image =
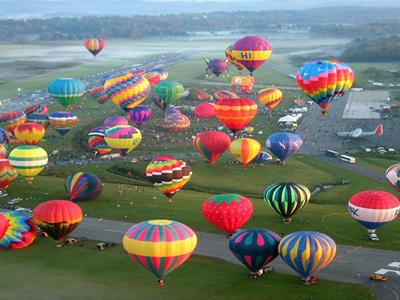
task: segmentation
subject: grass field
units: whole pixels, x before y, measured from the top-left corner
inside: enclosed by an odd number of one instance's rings
[[[320,280],[316,286],[304,286],[298,277],[294,276],[272,273],[259,280],[253,280],[247,277],[247,271],[240,267],[215,259],[198,256],[194,256],[182,266],[166,277],[166,285],[161,288],[157,286],[155,277],[148,271],[134,263],[119,245],[99,252],[95,246],[95,242],[85,241],[82,246],[76,245],[56,249],[54,240],[46,239],[38,239],[31,247],[17,251],[5,251],[0,257],[0,262],[3,268],[7,270],[7,275],[3,277],[0,283],[2,290],[0,299],[14,300],[19,299],[122,299],[245,299],[249,296],[262,299],[266,295],[271,298],[298,299],[338,299],[363,300],[374,299],[373,294],[366,288],[356,285]]]
[[[387,168],[395,164],[400,162],[400,155],[396,154],[398,155],[384,155],[368,156],[362,155],[364,156],[357,156],[357,162],[361,164],[373,169],[377,170],[381,172],[386,172]]]

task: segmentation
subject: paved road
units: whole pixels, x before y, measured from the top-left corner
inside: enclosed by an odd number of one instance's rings
[[[372,288],[380,299],[386,300],[399,299],[400,291],[400,275],[397,275],[393,272],[387,275],[390,277],[388,282],[384,284],[379,282],[374,284],[368,280],[369,275],[393,262],[400,261],[400,252],[381,250],[350,246],[339,245],[336,259],[329,267],[318,274],[319,278],[349,283],[361,284]],[[121,243],[124,232],[132,225],[124,222],[104,220],[100,221],[97,219],[86,217],[80,225],[73,233],[77,236],[81,236],[89,239],[110,242]],[[238,261],[230,252],[228,248],[228,240],[224,235],[200,232],[197,232],[199,240],[195,254],[217,258],[240,265]],[[295,274],[283,261],[278,258],[271,265],[276,271],[284,273]]]

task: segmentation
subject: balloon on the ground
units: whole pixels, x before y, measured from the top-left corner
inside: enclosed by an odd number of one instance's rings
[[[127,111],[142,103],[149,95],[151,92],[151,87],[149,82],[144,76],[140,75],[134,75],[130,73],[125,73],[127,74],[118,75],[114,77],[108,78],[104,84],[104,88],[107,94],[115,104],[124,110]]]
[[[129,116],[132,122],[136,124],[137,125],[143,125],[152,115],[152,111],[151,107],[143,105],[139,105],[129,111]]]
[[[193,88],[191,88],[190,87],[188,96],[186,98],[192,101],[210,101],[214,98],[211,95],[204,91],[199,89]]]
[[[102,126],[96,127],[92,129],[91,130],[88,134],[88,147],[95,152],[94,153],[94,154],[103,155],[107,154],[111,152],[112,152],[112,148],[108,146],[108,145],[105,140],[104,136],[106,131],[110,127],[102,125],[104,126]]]
[[[33,212],[33,218],[38,227],[54,239],[58,241],[63,239],[75,229],[79,225],[83,218],[83,213],[81,208],[76,204],[70,201],[64,200],[48,200],[50,201],[43,202],[36,207]]]
[[[400,208],[400,202],[397,197],[387,192],[378,190],[366,190],[358,193],[352,196],[348,204],[348,209],[351,216],[362,225],[371,233],[374,233],[376,229],[394,220],[399,216]]]
[[[216,117],[215,109],[215,105],[213,103],[205,102],[204,102],[197,105],[196,106],[194,110],[194,116],[198,118],[212,118]]]
[[[266,163],[272,160],[272,157],[268,152],[262,151],[252,160],[256,163],[261,164]]]
[[[260,103],[264,105],[269,109],[271,110],[273,109],[282,101],[283,95],[282,91],[276,88],[265,88],[258,91],[257,96]]]
[[[240,97],[237,94],[232,91],[228,90],[223,90],[219,91],[216,91],[214,94],[214,96],[217,101],[220,100],[227,99],[236,98]]]
[[[9,225],[8,222],[8,221],[1,211],[0,212],[0,241],[3,238]]]
[[[388,181],[395,189],[400,190],[400,162],[389,167],[386,172],[386,178]]]
[[[206,75],[210,75],[213,74],[218,77],[219,76],[222,74],[226,73],[229,71],[228,66],[228,62],[227,60],[219,59],[214,59],[210,60],[207,58],[206,57],[206,62],[207,66],[206,71]]]
[[[239,93],[250,94],[252,90],[255,83],[255,78],[251,76],[233,76],[231,80],[232,88],[235,92]]]
[[[8,153],[7,149],[5,145],[1,145],[0,143],[0,159],[6,158]]]
[[[182,113],[180,109],[176,108],[171,108],[164,111],[164,116],[177,115],[181,115]]]
[[[68,200],[74,201],[89,200],[94,199],[100,196],[103,190],[103,185],[100,179],[96,176],[88,172],[72,172],[67,178],[65,182],[65,188],[68,196]]]
[[[215,105],[216,115],[220,122],[223,124],[234,133],[241,130],[249,124],[255,117],[257,113],[258,109],[257,105],[252,99],[244,98],[226,98],[218,101]]]
[[[197,134],[193,141],[194,148],[202,155],[206,158],[209,163],[213,165],[218,159],[228,148],[231,142],[231,140],[229,136],[223,132],[217,131],[208,131]]]
[[[77,115],[71,112],[54,112],[49,115],[49,122],[50,128],[54,129],[56,131],[62,136],[66,135],[78,121]]]
[[[48,157],[47,152],[43,149],[37,146],[27,145],[23,145],[15,148],[11,151],[8,158],[10,162],[10,164],[14,167],[18,174],[24,177],[28,183],[32,182],[35,176],[37,176],[44,168],[48,162]]]
[[[272,48],[269,42],[260,36],[247,36],[235,42],[232,46],[232,55],[236,61],[237,61],[242,65],[249,71],[251,76],[253,71],[262,66],[269,58],[272,52]]]
[[[233,234],[250,219],[253,214],[253,204],[250,199],[237,194],[222,194],[218,195],[215,195],[205,200],[202,205],[202,213],[206,220],[215,226],[229,234]]]
[[[8,223],[8,226],[5,233],[0,241],[0,249],[19,249],[27,247],[35,240],[36,236],[36,226],[32,218],[21,213],[16,211],[6,210],[2,210],[2,214],[6,219]]]
[[[14,131],[15,127],[26,122],[26,115],[22,112],[12,111],[14,112],[8,112],[0,114],[0,127],[7,131],[11,132],[12,134]]]
[[[243,166],[247,165],[250,162],[258,155],[261,150],[261,145],[257,140],[249,138],[239,138],[234,140],[233,140],[229,147],[229,151],[233,157],[237,160],[242,163]]]
[[[242,264],[246,266],[251,273],[257,273],[264,268],[279,255],[278,246],[281,240],[280,236],[274,232],[261,228],[250,228],[248,229],[238,230],[231,238],[229,242],[229,249]]]
[[[35,113],[31,113],[27,116],[27,120],[26,121],[30,123],[34,123],[42,125],[44,128],[48,128],[49,124],[49,115],[47,114]]]
[[[254,129],[254,127],[250,126],[248,126],[244,128],[244,132],[247,134],[249,134],[253,133]]]
[[[89,92],[90,96],[99,104],[103,104],[107,102],[110,98],[105,91],[103,85],[100,85],[100,86],[90,89]]]
[[[267,149],[275,155],[282,162],[280,163],[285,163],[286,160],[299,151],[302,145],[302,140],[299,135],[285,132],[279,132],[273,134],[268,137],[266,141],[266,145]]]
[[[307,96],[321,107],[323,115],[326,115],[331,104],[334,100],[342,97],[350,90],[354,83],[355,79],[355,75],[352,69],[345,64],[337,61],[331,61],[327,60],[325,61],[314,61],[304,64],[299,70],[296,75],[297,84]]]
[[[332,262],[336,255],[336,245],[333,239],[323,233],[310,231],[300,231],[298,232],[291,233],[283,237],[278,247],[279,253],[284,262],[300,275],[305,280],[309,280],[311,276],[328,266]]]
[[[159,82],[154,88],[155,99],[155,103],[163,110],[164,110],[173,104],[184,95],[184,89],[183,85],[176,81],[166,80]]]
[[[88,38],[90,39],[86,39],[84,43],[85,48],[94,56],[96,57],[105,47],[105,40],[101,38]]]
[[[124,117],[119,115],[113,115],[115,116],[110,116],[106,118],[104,122],[104,126],[111,127],[122,125],[127,125],[129,124],[128,120]]]
[[[7,188],[17,177],[17,173],[15,169],[11,164],[8,159],[2,158],[0,160],[0,189],[2,190],[7,189]]]
[[[167,220],[149,220],[134,225],[127,230],[123,238],[123,246],[131,258],[139,265],[143,266],[157,277],[160,285],[164,284],[164,277],[189,259],[196,247],[197,243],[197,237],[194,231],[189,227],[184,224],[175,221]]]
[[[14,134],[18,141],[24,144],[29,145],[35,145],[39,143],[43,138],[45,134],[45,129],[42,125],[34,123],[25,123],[17,126],[14,131]]]
[[[186,115],[182,114],[168,114],[170,115],[166,115],[161,123],[161,127],[168,131],[173,132],[178,132],[185,131],[189,128],[191,124],[190,120]]]
[[[277,183],[271,185],[267,187],[264,193],[264,201],[281,216],[284,223],[286,224],[291,222],[291,218],[299,211],[305,207],[308,203],[311,197],[311,193],[309,189],[305,186],[300,184],[290,183]]]
[[[63,107],[68,108],[73,105],[84,95],[85,91],[85,87],[83,83],[80,79],[68,78],[59,78],[49,83],[48,87],[48,91],[50,95],[60,103]]]
[[[119,126],[115,126],[110,128],[106,130],[104,137],[107,145],[115,151],[123,155],[127,154],[134,150],[140,143],[142,139],[141,131],[134,127],[127,125],[121,125]]]
[[[24,110],[24,112],[26,115],[27,116],[32,113],[44,114],[48,114],[48,107],[44,105],[40,104],[36,104],[28,107]]]
[[[171,156],[158,156],[153,159],[146,168],[145,173],[147,178],[153,185],[171,201],[172,197],[186,185],[190,179],[192,175],[192,168],[187,164],[183,161]]]
[[[0,145],[4,145],[5,146],[8,142],[9,144],[9,137],[7,131],[1,128],[0,129]]]

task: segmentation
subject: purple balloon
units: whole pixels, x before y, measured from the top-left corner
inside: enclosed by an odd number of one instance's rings
[[[210,72],[217,76],[217,77],[223,73],[228,70],[228,64],[226,60],[220,59],[207,60],[209,59],[206,60],[207,65],[207,69],[206,71],[207,73]]]
[[[132,122],[133,122],[137,125],[142,125],[151,117],[152,113],[152,111],[150,107],[143,105],[139,105],[129,111],[129,116]]]
[[[113,115],[115,116],[110,116],[105,119],[104,124],[105,126],[112,127],[120,125],[128,125],[129,123],[127,119],[125,117],[117,115]]]

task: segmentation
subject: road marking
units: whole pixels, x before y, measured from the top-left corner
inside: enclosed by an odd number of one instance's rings
[[[385,288],[390,291],[392,292],[395,297],[395,300],[399,300],[399,296],[396,291],[389,287],[385,285],[384,288]]]
[[[393,270],[387,269],[382,268],[382,269],[377,270],[379,271],[374,272],[375,274],[384,275],[390,272],[392,272],[398,275],[399,277],[400,275],[400,271]]]
[[[106,229],[102,229],[105,231],[112,232],[123,233],[125,232],[120,230]]]

